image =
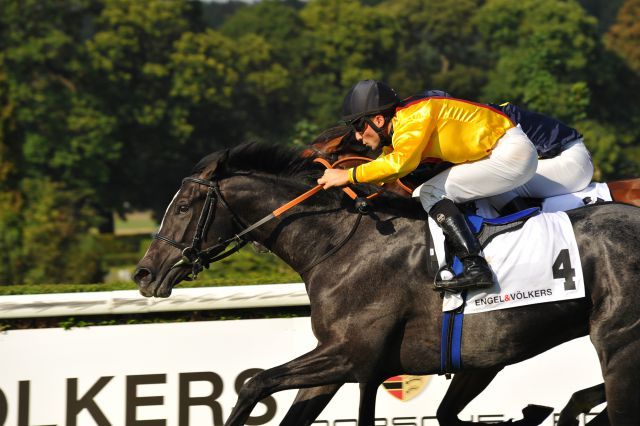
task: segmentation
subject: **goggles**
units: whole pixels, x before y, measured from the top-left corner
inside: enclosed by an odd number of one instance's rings
[[[370,124],[369,118],[365,116],[356,119],[348,123],[348,124],[355,132],[359,133],[363,133],[365,129],[367,124]]]

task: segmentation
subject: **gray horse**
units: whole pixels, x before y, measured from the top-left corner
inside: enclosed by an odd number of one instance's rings
[[[158,237],[139,264],[134,278],[144,296],[169,297],[172,287],[209,262],[220,258],[222,250],[239,235],[268,247],[303,276],[311,303],[311,321],[319,345],[312,351],[285,364],[259,373],[244,385],[226,425],[243,425],[258,401],[274,392],[294,388],[316,388],[298,398],[300,410],[291,410],[284,424],[311,425],[319,404],[303,403],[328,399],[343,382],[358,382],[361,387],[360,425],[372,425],[374,396],[381,381],[398,374],[436,374],[440,367],[441,299],[430,288],[434,278],[427,273],[428,245],[425,237],[425,215],[415,202],[390,195],[376,198],[372,213],[361,218],[351,200],[338,191],[322,191],[276,220],[270,220],[274,215],[265,216],[313,186],[321,170],[295,153],[254,144],[244,145],[206,157],[195,168],[191,179],[186,179],[167,210]],[[589,334],[599,356],[604,377],[609,420],[612,425],[640,425],[640,393],[634,388],[640,384],[640,371],[636,368],[640,355],[640,314],[634,300],[635,277],[640,273],[640,219],[637,207],[615,204],[587,207],[569,212],[581,255],[587,296],[583,299],[478,314],[466,318],[462,338],[462,357],[466,369],[498,372],[501,367],[524,360],[563,342]]]

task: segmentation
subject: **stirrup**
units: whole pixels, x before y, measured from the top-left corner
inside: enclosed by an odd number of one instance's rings
[[[458,289],[454,286],[447,286],[446,283],[456,277],[453,270],[450,266],[445,264],[445,265],[439,268],[438,272],[434,275],[433,289],[434,291],[457,293],[463,289]]]
[[[489,282],[485,281],[481,281],[469,280],[465,283],[461,284],[458,280],[459,276],[456,276],[451,267],[445,265],[439,269],[438,273],[435,276],[433,286],[434,291],[440,291],[456,293],[469,289],[486,289],[494,286],[493,276]]]

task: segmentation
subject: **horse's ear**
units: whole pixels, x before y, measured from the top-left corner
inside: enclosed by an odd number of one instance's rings
[[[229,149],[225,149],[218,158],[214,160],[208,165],[206,166],[201,175],[201,178],[211,180],[217,175],[222,174],[229,156]]]

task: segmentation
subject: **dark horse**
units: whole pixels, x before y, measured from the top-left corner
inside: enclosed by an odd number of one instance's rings
[[[185,181],[168,208],[156,239],[140,262],[134,278],[144,296],[169,297],[172,287],[195,272],[200,258],[212,259],[239,234],[265,245],[303,276],[311,303],[311,322],[319,345],[310,352],[283,365],[263,371],[244,385],[226,425],[243,425],[257,401],[277,391],[294,388],[314,388],[291,409],[282,424],[292,425],[311,424],[321,403],[308,405],[304,402],[332,397],[331,390],[346,382],[358,382],[361,387],[360,424],[372,426],[374,417],[371,407],[378,387],[385,378],[399,374],[436,374],[440,369],[441,297],[430,289],[434,278],[427,273],[428,245],[424,236],[426,215],[417,203],[390,194],[377,197],[372,214],[363,217],[356,228],[358,214],[351,200],[339,191],[322,191],[277,220],[267,220],[244,235],[243,230],[313,186],[321,171],[308,159],[300,158],[298,154],[259,145],[244,145],[204,158]],[[636,367],[640,358],[640,314],[634,299],[635,278],[640,272],[640,217],[636,207],[619,204],[594,205],[568,212],[581,254],[587,296],[583,299],[476,314],[466,318],[462,338],[462,358],[466,369],[491,371],[531,357],[561,343],[589,334],[598,354],[605,382],[608,417],[612,425],[640,425],[640,370]],[[344,241],[338,253],[325,257]]]

